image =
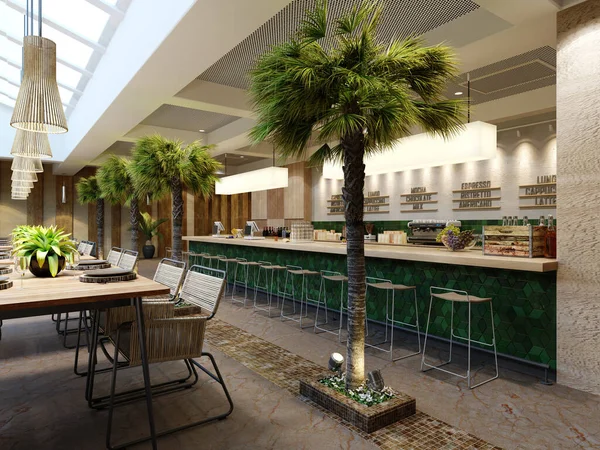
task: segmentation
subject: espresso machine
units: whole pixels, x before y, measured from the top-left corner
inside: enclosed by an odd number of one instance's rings
[[[427,245],[444,245],[440,242],[436,242],[437,235],[448,225],[453,225],[460,228],[461,226],[461,222],[457,220],[429,219],[422,220],[415,220],[408,223],[408,227],[410,231],[410,234],[407,239],[408,243]]]

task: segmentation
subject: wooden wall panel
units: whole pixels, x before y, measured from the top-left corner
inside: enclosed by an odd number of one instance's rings
[[[110,226],[111,232],[111,246],[117,247],[121,247],[121,213],[122,209],[121,205],[110,205],[111,211],[111,222]],[[109,249],[105,249],[105,254],[108,254]]]
[[[158,249],[158,257],[163,258],[167,256],[165,249],[167,247],[172,247],[172,218],[171,199],[171,195],[165,195],[162,199],[158,201],[158,216],[154,219],[163,218],[169,219],[168,221],[162,224],[159,228],[163,238],[159,240]],[[139,240],[142,243],[143,238]]]
[[[73,180],[73,176],[57,176],[55,188],[56,196],[56,222],[57,227],[62,228],[68,233],[73,233],[73,202],[75,201],[74,197]],[[62,203],[62,187],[64,183],[66,194],[66,203]]]
[[[202,196],[196,196],[194,199],[194,230],[193,234],[197,236],[204,236],[210,234],[211,230],[211,220],[212,216],[211,205],[211,199],[206,199]]]
[[[221,220],[221,195],[214,195],[211,199],[211,217],[208,225],[209,231],[211,235],[212,231],[213,222]]]
[[[279,189],[273,189],[268,191],[267,204],[267,219],[284,219],[284,187]]]
[[[226,233],[229,233],[231,229],[231,196],[227,195],[222,195],[220,199],[220,220],[223,224]]]
[[[241,196],[242,224],[243,227],[247,221],[252,219],[252,193],[242,193]]]
[[[31,191],[27,199],[27,225],[39,225],[43,224],[43,209],[44,187],[44,178],[43,174],[38,174],[38,181],[34,183],[34,187]]]
[[[264,219],[268,219],[267,205],[268,191],[251,192],[251,216],[253,220]]]

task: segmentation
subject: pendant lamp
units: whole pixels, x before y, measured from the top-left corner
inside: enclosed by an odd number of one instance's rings
[[[28,172],[43,173],[43,168],[42,163],[40,158],[27,158],[18,156],[14,156],[11,167],[12,171],[17,172]]]
[[[33,181],[21,180],[12,180],[11,187],[16,188],[32,188],[34,187],[34,183]]]
[[[21,130],[17,130],[11,151],[11,156],[20,156],[26,158],[52,158],[52,153],[49,142],[48,135],[44,133],[38,133]]]
[[[14,128],[39,133],[64,133],[68,131],[66,120],[56,81],[56,46],[54,42],[41,36],[24,36],[24,57],[23,78],[10,123]]]
[[[14,180],[20,181],[18,180],[25,181],[32,181],[36,182],[38,180],[37,175],[36,173],[28,172],[16,172],[14,170],[11,176],[11,180],[16,181]]]
[[[68,131],[66,119],[61,101],[56,78],[56,43],[42,36],[42,0],[38,0],[38,35],[33,34],[34,13],[33,0],[26,0],[26,6],[25,35],[23,39],[23,68],[21,84],[10,123],[14,128],[37,133],[64,133]]]

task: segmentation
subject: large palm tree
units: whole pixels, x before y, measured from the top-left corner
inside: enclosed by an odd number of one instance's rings
[[[91,176],[87,178],[81,178],[76,185],[76,189],[78,194],[78,199],[81,205],[82,204],[96,203],[96,208],[97,241],[97,258],[103,258],[104,226],[104,201],[96,176]]]
[[[135,251],[139,250],[139,222],[140,218],[139,201],[144,197],[144,193],[135,188],[130,175],[132,161],[129,159],[113,155],[100,167],[97,173],[98,182],[104,198],[113,205],[118,204],[127,204],[130,208],[131,249]]]
[[[447,81],[458,73],[452,49],[441,45],[425,48],[419,39],[412,38],[384,43],[377,40],[376,30],[383,8],[381,1],[366,0],[353,7],[338,19],[328,24],[327,0],[319,0],[314,10],[308,11],[296,36],[288,42],[277,45],[260,57],[251,75],[251,94],[257,116],[257,124],[250,133],[256,143],[270,138],[283,157],[304,157],[309,142],[315,139],[323,144],[310,159],[315,164],[330,160],[343,162],[344,184],[342,192],[344,202],[347,240],[348,301],[349,305],[346,388],[355,388],[364,381],[365,299],[365,275],[363,206],[364,202],[364,156],[383,151],[397,140],[408,135],[415,127],[446,137],[458,131],[462,125],[464,107],[460,101],[446,99],[442,96]]]
[[[209,151],[212,147],[203,145],[197,141],[193,142],[186,146],[179,140],[169,140],[157,134],[140,138],[135,145],[130,173],[134,185],[142,192],[151,192],[153,198],[157,199],[169,193],[172,197],[172,241],[173,258],[181,260],[182,252],[182,224],[184,208],[183,193],[184,186],[196,194],[209,197],[214,190],[215,183],[218,179],[217,172],[221,167],[220,163],[210,156]]]

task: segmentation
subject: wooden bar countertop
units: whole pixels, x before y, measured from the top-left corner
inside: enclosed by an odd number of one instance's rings
[[[420,246],[409,244],[401,246],[365,243],[365,257],[457,265],[535,272],[549,272],[558,270],[558,261],[554,259],[493,256],[483,255],[481,249],[453,252],[448,250],[444,247],[432,246]],[[215,238],[208,236],[185,236],[184,240],[207,243],[269,248],[279,250],[313,252],[346,255],[346,247],[344,243],[324,241],[303,242],[295,243],[280,239],[276,241],[272,238],[252,240],[237,238]]]

